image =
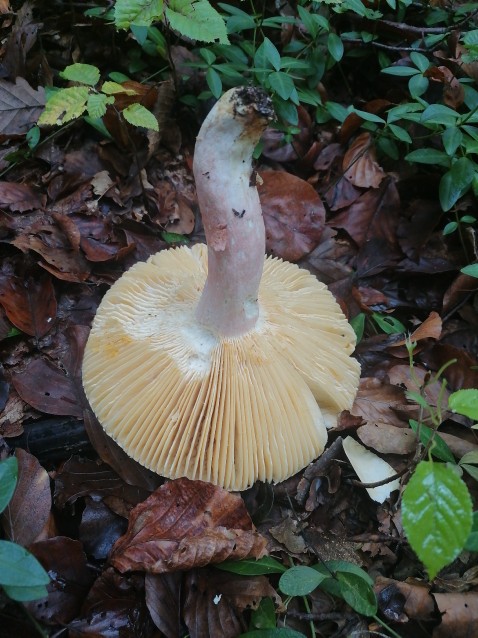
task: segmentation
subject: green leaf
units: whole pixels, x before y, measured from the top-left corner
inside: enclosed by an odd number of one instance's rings
[[[426,71],[430,67],[430,62],[427,57],[420,53],[415,51],[410,53],[410,58],[413,63],[422,73]]]
[[[478,552],[478,512],[475,511],[473,514],[473,520],[472,529],[468,538],[465,545],[465,549],[469,551]]]
[[[0,513],[4,511],[11,499],[15,490],[18,476],[18,462],[16,457],[10,457],[0,462]]]
[[[373,616],[377,613],[378,605],[376,597],[371,585],[355,574],[340,571],[336,573],[339,582],[342,598],[358,613],[365,616]]]
[[[350,320],[350,323],[356,335],[357,343],[359,343],[363,337],[365,322],[365,313],[360,313]]]
[[[106,108],[108,104],[114,104],[114,97],[103,94],[89,94],[87,102],[87,111],[89,116],[94,119],[100,118],[104,116],[106,112]]]
[[[329,101],[325,103],[325,107],[328,112],[332,117],[340,122],[343,122],[350,112],[345,108],[345,107],[338,103]]]
[[[400,321],[389,315],[381,315],[377,313],[373,313],[372,318],[377,324],[382,331],[387,334],[397,334],[401,333],[406,332],[406,328]]]
[[[279,52],[275,46],[269,38],[265,37],[263,41],[264,56],[276,71],[279,71],[281,67],[281,57]]]
[[[92,65],[87,64],[75,63],[75,64],[68,66],[62,71],[59,74],[63,79],[84,84],[91,86],[95,86],[99,82],[100,76],[100,72],[98,68]]]
[[[402,66],[394,66],[390,67],[387,67],[380,72],[396,76],[400,76],[404,77],[411,76],[418,74],[420,72],[416,68],[412,67]]]
[[[224,44],[229,44],[226,25],[220,14],[211,5],[207,0],[199,0],[195,2],[188,0],[171,0],[165,10],[165,14],[171,28],[179,32],[182,36],[203,42],[218,42]]]
[[[21,602],[25,602],[45,598],[48,594],[47,588],[43,585],[37,586],[27,586],[23,587],[11,586],[3,586],[5,593],[13,600]]]
[[[84,116],[84,121],[91,126],[103,136],[108,139],[113,140],[112,136],[107,129],[102,119],[96,118],[92,118],[87,115]]]
[[[289,569],[280,577],[279,584],[280,590],[285,594],[292,596],[303,596],[308,594],[315,590],[327,576],[308,566],[294,566]]]
[[[453,221],[446,224],[443,230],[443,235],[449,235],[456,231],[458,227],[458,223],[455,221]]]
[[[478,481],[478,469],[476,466],[467,464],[460,464],[460,467],[468,473],[474,480]]]
[[[130,96],[137,95],[137,91],[134,89],[129,87],[125,87],[122,85],[114,81],[106,81],[102,84],[101,91],[108,95],[112,95],[119,94],[123,93]]]
[[[256,629],[272,629],[276,628],[276,616],[274,603],[270,597],[266,597],[261,600],[257,609],[252,611],[251,616],[251,621],[250,625]]]
[[[454,464],[455,460],[454,456],[450,449],[446,443],[435,430],[423,424],[420,424],[416,421],[410,418],[409,423],[414,433],[418,435],[421,442],[426,448],[433,437],[433,442],[430,450],[433,455],[440,460]]]
[[[463,135],[462,131],[458,128],[453,126],[448,128],[443,132],[442,137],[443,145],[446,152],[449,156],[453,156],[460,145],[463,139]]]
[[[366,121],[384,124],[385,120],[381,117],[375,114],[354,108],[352,112],[356,113],[359,117]]]
[[[159,127],[157,119],[153,114],[141,104],[135,103],[123,110],[122,113],[126,121],[135,126],[141,127],[154,130],[159,132]]]
[[[36,558],[29,552],[18,544],[8,541],[1,540],[0,543],[0,585],[5,586],[22,587],[26,586],[31,587],[35,587],[48,584],[50,580],[48,575]]]
[[[412,143],[412,139],[408,131],[401,127],[393,124],[388,124],[388,127],[397,139],[403,142],[411,144]]]
[[[337,560],[331,560],[325,561],[325,566],[319,565],[314,566],[314,569],[321,568],[322,573],[327,574],[329,577],[331,572],[334,574],[340,572],[352,574],[361,579],[371,586],[373,585],[374,581],[362,568],[355,564],[348,561],[341,560],[335,559]]]
[[[152,22],[162,17],[163,13],[163,0],[116,0],[115,9],[115,25],[117,29],[127,29],[133,24],[140,26],[150,26]]]
[[[38,125],[61,125],[69,121],[79,118],[85,112],[89,93],[89,88],[85,86],[76,86],[58,90],[50,96],[46,104],[43,112],[38,120]]]
[[[406,160],[413,162],[435,165],[436,164],[448,167],[450,163],[450,158],[442,151],[430,148],[424,148],[422,149],[418,149],[411,152],[405,156]]]
[[[474,450],[476,451],[471,451],[467,453],[465,453],[459,462],[459,465],[466,464],[473,464],[477,465],[478,463],[478,451]]]
[[[402,520],[405,531],[412,548],[427,569],[431,580],[445,566],[454,560],[462,550],[471,530],[472,522],[472,507],[470,495],[465,484],[451,467],[443,464],[421,461],[403,492],[402,511]]]
[[[335,33],[332,32],[328,34],[327,43],[327,48],[330,54],[334,60],[338,62],[342,59],[344,51],[344,46],[342,41],[340,37]]]
[[[268,79],[269,84],[272,90],[280,96],[284,100],[289,100],[295,88],[294,83],[291,77],[285,73],[278,71],[280,72],[273,72],[269,74]]]
[[[40,128],[37,126],[33,126],[28,132],[26,136],[26,140],[29,148],[32,149],[36,148],[40,139],[41,133]]]
[[[245,633],[239,635],[238,638],[307,638],[304,634],[289,628],[272,628],[270,629],[260,629],[249,631]]]
[[[236,561],[226,561],[215,565],[216,568],[233,573],[247,576],[260,575],[275,573],[283,573],[287,571],[287,568],[283,566],[279,561],[267,556],[257,560],[247,559]]]
[[[424,94],[428,88],[429,84],[429,79],[420,74],[417,74],[410,78],[408,85],[409,90],[412,97],[415,98],[420,96]]]
[[[458,113],[452,109],[446,106],[438,104],[431,104],[423,111],[420,122],[425,123],[439,124],[446,126],[454,125],[457,119],[460,117]]]
[[[219,99],[222,93],[222,82],[221,78],[219,74],[216,70],[211,67],[209,67],[206,72],[206,81],[211,92],[216,99]]]
[[[459,271],[463,273],[470,276],[478,278],[478,263],[476,263],[464,267]]]
[[[440,181],[439,190],[439,197],[442,208],[445,212],[451,209],[456,202],[465,194],[470,187],[475,174],[475,164],[465,156],[457,160],[452,166],[450,170],[443,175]]]
[[[189,244],[189,239],[185,236],[181,234],[164,231],[161,234],[161,238],[169,244]]]
[[[452,411],[478,421],[478,389],[462,389],[464,390],[459,390],[453,393],[449,396],[448,405]],[[477,268],[478,273],[478,264],[474,264]]]

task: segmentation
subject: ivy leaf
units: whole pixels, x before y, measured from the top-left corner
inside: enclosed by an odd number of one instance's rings
[[[470,495],[466,486],[454,469],[444,464],[422,461],[418,465],[403,494],[402,513],[403,525],[411,546],[428,571],[431,580],[440,570],[454,560],[462,550],[472,528],[472,507]]]
[[[59,74],[63,79],[84,84],[91,86],[95,86],[99,82],[100,76],[100,72],[98,68],[92,65],[86,64],[77,63],[68,66]]]
[[[18,462],[16,457],[10,457],[0,462],[0,513],[6,508],[12,497],[16,486],[18,475]]]
[[[70,87],[56,91],[50,96],[45,106],[45,108],[38,121],[39,125],[61,125],[67,122],[78,118],[85,112],[89,93],[89,88],[85,86]]]
[[[449,407],[452,411],[478,421],[478,389],[462,389],[451,394],[448,401]]]
[[[204,42],[218,42],[222,44],[229,44],[227,33],[226,25],[222,17],[211,5],[207,0],[198,0],[196,3],[189,0],[171,0],[168,7],[165,8],[165,14],[171,28],[177,31],[183,36],[194,40],[198,40]]]
[[[154,130],[159,132],[159,126],[156,117],[147,109],[142,104],[135,103],[123,110],[122,113],[126,121],[135,126],[141,127]]]
[[[117,0],[115,7],[115,26],[119,29],[127,29],[133,24],[139,26],[150,26],[153,21],[161,18],[164,10],[163,4],[163,0]]]

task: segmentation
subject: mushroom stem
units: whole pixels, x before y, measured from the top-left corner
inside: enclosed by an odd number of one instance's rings
[[[253,329],[259,316],[258,291],[263,269],[265,248],[265,231],[260,202],[252,173],[252,153],[264,130],[273,117],[273,108],[270,100],[262,90],[252,87],[243,87],[229,90],[215,105],[203,123],[196,142],[193,168],[196,184],[198,200],[205,230],[208,248],[208,273],[206,283],[196,310],[196,317],[198,321],[216,334],[227,337],[239,336]]]

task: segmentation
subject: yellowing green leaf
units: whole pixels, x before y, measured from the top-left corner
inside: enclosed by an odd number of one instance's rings
[[[431,579],[435,577],[439,570],[453,561],[463,549],[472,527],[472,505],[470,495],[466,486],[454,469],[447,465],[422,461],[418,465],[403,494],[402,509],[402,518],[405,531],[412,548],[426,567]]]
[[[108,104],[114,103],[114,99],[112,96],[108,96],[101,94],[93,93],[89,95],[87,102],[87,111],[89,116],[93,118],[101,118],[106,112],[106,108]]]
[[[105,81],[101,88],[102,92],[109,95],[114,94],[120,93],[124,93],[128,95],[135,95],[138,93],[134,89],[130,88],[126,88],[120,84],[116,82],[110,81]]]
[[[58,90],[52,94],[46,103],[45,108],[38,121],[39,125],[61,125],[79,117],[85,112],[89,93],[89,88],[85,86],[76,86]]]
[[[123,110],[122,113],[126,121],[133,125],[157,131],[159,131],[159,126],[156,117],[142,105],[135,103]]]
[[[100,72],[98,68],[92,65],[86,64],[76,63],[66,67],[59,75],[63,78],[70,81],[86,84],[90,86],[94,86],[99,82],[100,76]]]

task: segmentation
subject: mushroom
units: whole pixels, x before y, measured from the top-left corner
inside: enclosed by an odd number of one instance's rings
[[[326,426],[335,425],[339,412],[351,407],[357,389],[360,367],[351,356],[356,337],[331,292],[310,273],[278,258],[265,257],[265,232],[259,198],[252,174],[252,152],[273,114],[271,102],[261,89],[245,87],[230,90],[216,103],[204,122],[197,138],[193,170],[208,245],[168,249],[134,265],[112,286],[101,302],[86,346],[83,367],[83,384],[90,404],[105,431],[137,462],[168,478],[187,477],[211,482],[231,490],[244,490],[257,480],[279,482],[298,472],[323,451],[327,437]]]

